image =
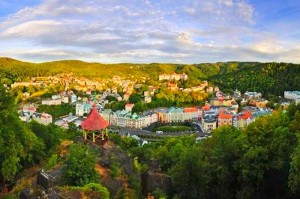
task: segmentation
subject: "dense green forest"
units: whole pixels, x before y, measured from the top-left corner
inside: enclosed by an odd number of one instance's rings
[[[42,76],[53,75],[61,73],[71,73],[87,77],[91,77],[110,78],[115,75],[130,79],[137,79],[143,77],[148,78],[150,83],[158,79],[159,74],[176,72],[180,74],[184,72],[189,75],[189,84],[194,85],[201,82],[201,80],[208,80],[219,87],[226,92],[232,92],[235,88],[243,92],[247,91],[254,91],[261,92],[265,95],[282,95],[285,90],[300,90],[300,65],[288,63],[270,63],[248,62],[230,62],[208,63],[188,65],[180,64],[164,64],[160,63],[142,64],[132,64],[128,63],[112,64],[89,63],[75,60],[58,61],[41,63],[33,63],[23,62],[9,58],[0,58],[0,74],[2,83],[11,83],[14,81],[22,81],[34,76]]]
[[[162,172],[166,173],[172,178],[173,190],[167,193],[168,198],[251,198],[299,198],[300,188],[299,134],[300,110],[300,105],[296,106],[292,104],[286,113],[280,110],[269,116],[261,117],[244,129],[239,130],[233,127],[227,126],[219,128],[213,132],[212,137],[197,143],[194,137],[188,136],[167,139],[160,142],[148,144],[141,147],[129,147],[120,140],[120,145],[135,157],[136,156],[144,167],[150,167],[154,162],[158,162]]]

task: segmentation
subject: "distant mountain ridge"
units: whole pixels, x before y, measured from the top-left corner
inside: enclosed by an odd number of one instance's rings
[[[24,62],[10,58],[4,57],[0,59],[0,71],[6,75],[8,74],[13,76],[14,80],[22,80],[29,77],[54,75],[61,73],[73,73],[77,75],[91,78],[95,77],[102,78],[110,78],[116,75],[130,79],[148,78],[153,80],[157,80],[159,74],[176,72],[179,73],[186,73],[189,77],[189,81],[193,81],[197,82],[203,80],[208,80],[228,92],[237,89],[242,91],[251,90],[262,92],[266,94],[282,95],[284,90],[300,90],[300,64],[284,63],[237,62],[233,61],[229,62],[206,63],[198,64],[181,64],[159,63],[142,64],[126,63],[110,64],[94,63],[90,63],[78,60],[67,60],[39,63],[34,63]]]

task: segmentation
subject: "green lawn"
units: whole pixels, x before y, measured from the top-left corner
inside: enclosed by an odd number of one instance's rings
[[[186,126],[161,126],[157,128],[156,127],[155,131],[172,132],[176,132],[183,131],[191,130],[191,128]]]

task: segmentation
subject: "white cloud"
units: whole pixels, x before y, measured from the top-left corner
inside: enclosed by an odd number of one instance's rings
[[[38,21],[31,21],[25,22],[15,26],[9,28],[2,32],[1,35],[2,37],[19,38],[29,38],[27,37],[35,38],[39,36],[43,36],[60,31],[64,24],[58,21],[50,20],[42,20]]]
[[[300,59],[294,52],[300,51],[285,43],[276,42],[276,33],[270,40],[270,34],[252,29],[255,24],[254,17],[254,7],[246,0],[198,0],[176,1],[169,0],[158,2],[154,0],[143,1],[133,0],[124,1],[110,0],[88,0],[84,1],[78,0],[46,0],[37,6],[24,8],[0,21],[0,46],[14,46],[13,48],[0,50],[0,56],[6,56],[19,57],[26,60],[79,59],[108,62],[182,62],[191,63],[196,62],[221,61],[243,59],[255,60],[255,56],[262,61],[277,59],[291,59],[291,55],[295,55],[295,61]]]

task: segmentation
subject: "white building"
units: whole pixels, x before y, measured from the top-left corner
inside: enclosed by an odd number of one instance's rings
[[[51,115],[46,113],[35,113],[32,115],[32,119],[36,121],[41,124],[46,125],[50,124],[50,122],[51,124],[53,120]]]
[[[145,96],[144,101],[146,103],[150,103],[152,101],[152,97],[150,96]]]
[[[42,99],[42,105],[61,105],[62,102],[61,99]]]
[[[297,105],[300,101],[300,91],[285,91],[284,94],[284,98],[292,100],[294,100]]]
[[[89,103],[83,102],[85,103],[77,103],[76,106],[76,115],[79,116],[83,116],[85,114],[89,114],[92,108],[92,105]]]
[[[217,120],[215,116],[209,115],[207,115],[203,118],[202,123],[202,124],[204,132],[210,133],[215,129],[217,128]]]
[[[246,91],[244,94],[244,98],[248,100],[253,99],[261,98],[262,96],[262,94],[257,92],[250,92]]]
[[[183,120],[186,121],[193,121],[200,120],[201,116],[201,111],[196,107],[192,107],[188,108],[184,108],[183,111]]]
[[[63,95],[61,98],[63,103],[69,103],[69,97],[67,95]]]
[[[77,96],[74,94],[72,94],[70,98],[70,100],[71,98],[70,103],[73,103],[77,101]]]
[[[188,75],[184,73],[182,74],[173,73],[171,74],[165,74],[159,75],[159,79],[160,81],[163,80],[178,80],[176,81],[181,80],[186,80],[188,79]]]

